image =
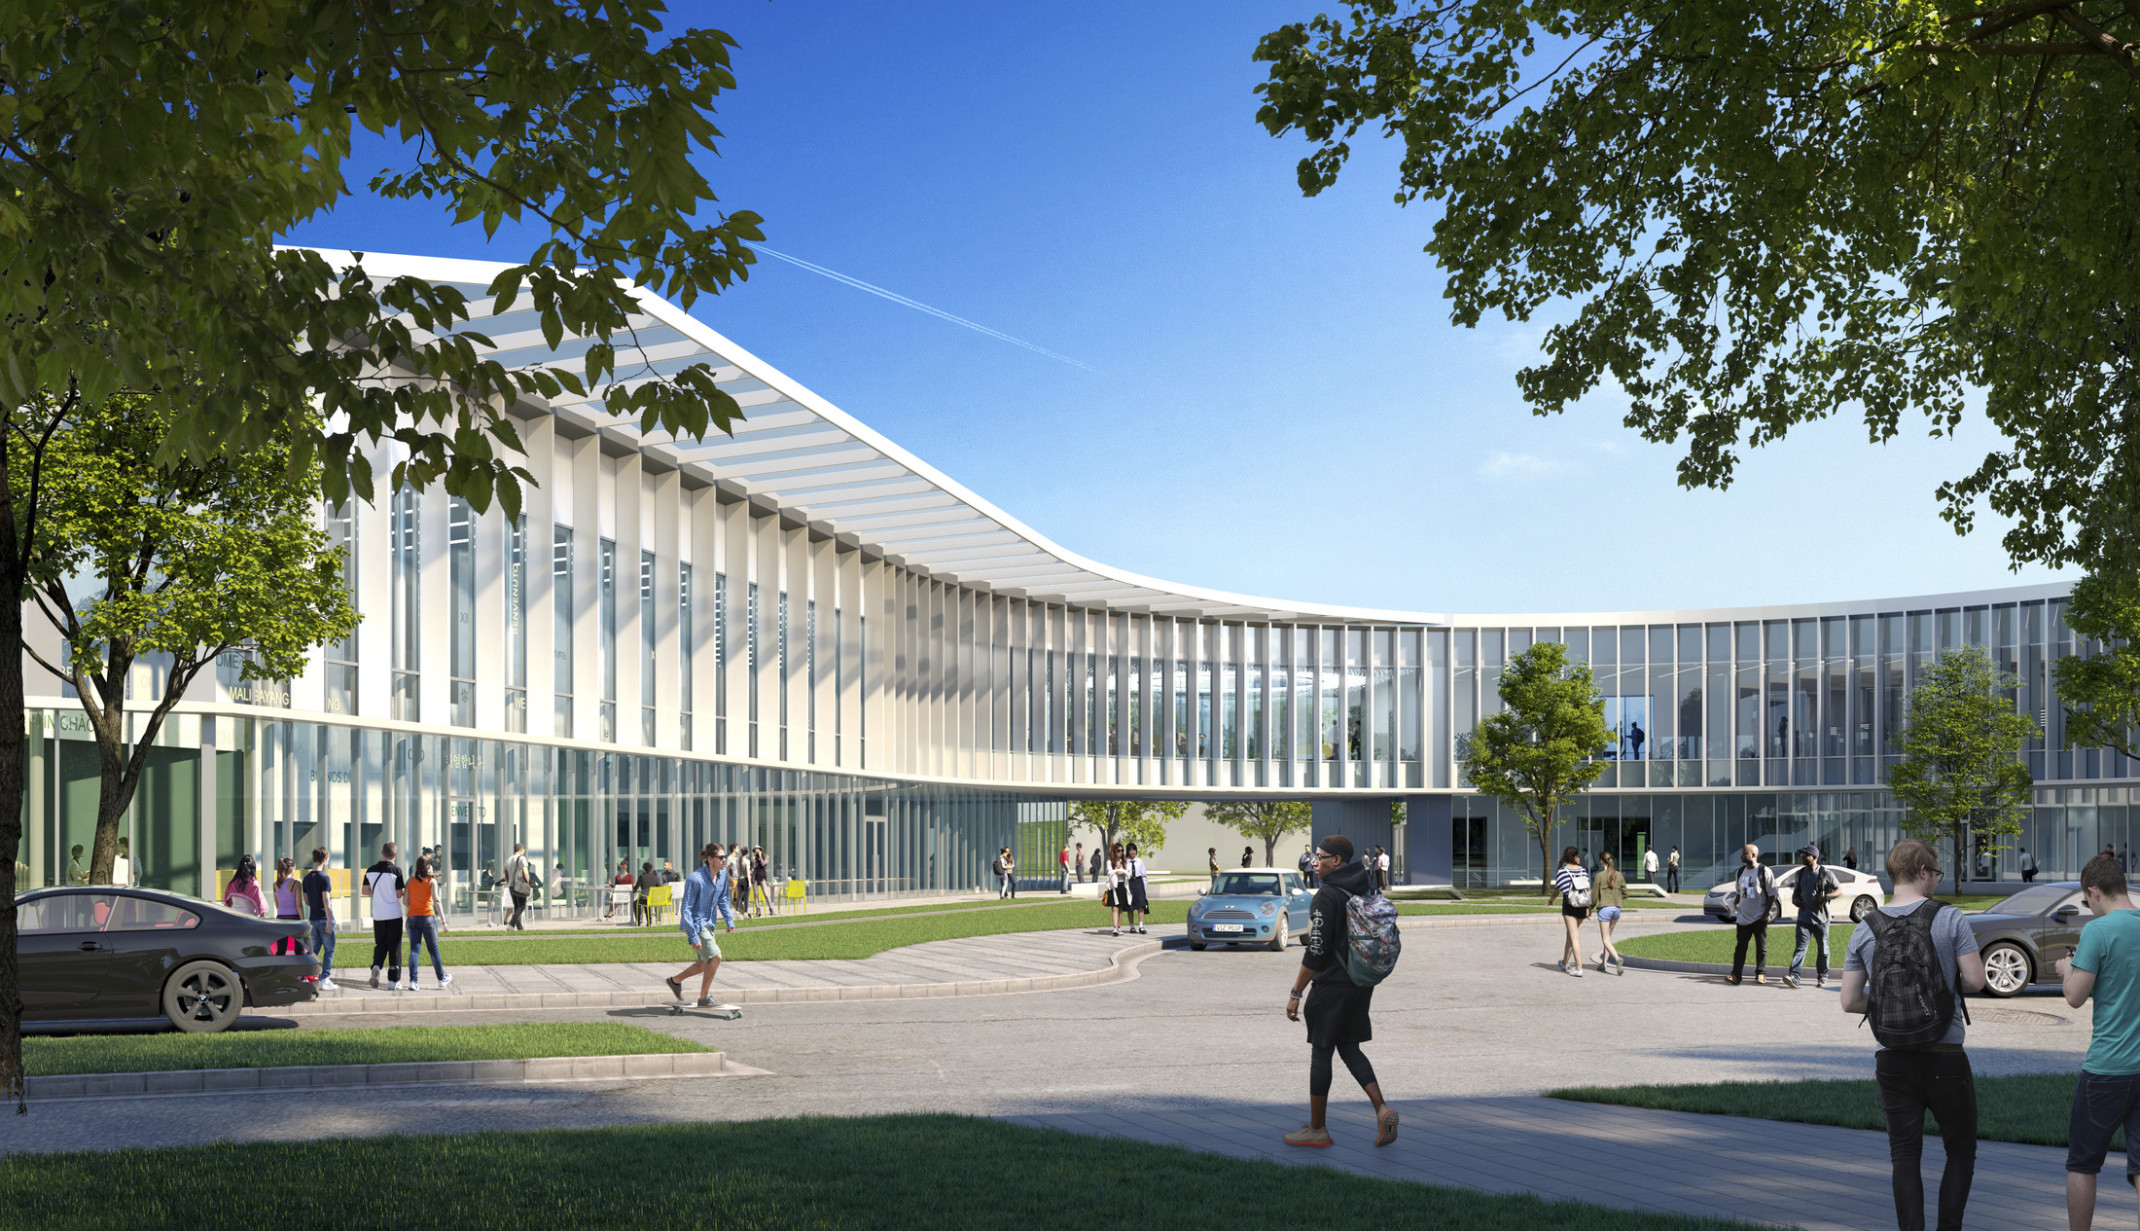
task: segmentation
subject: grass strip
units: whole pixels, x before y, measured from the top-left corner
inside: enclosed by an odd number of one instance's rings
[[[792,929],[740,930],[719,936],[724,957],[733,960],[859,960],[887,950],[933,941],[1044,930],[1095,929],[1108,926],[1107,908],[1086,902],[1049,904],[1026,909],[849,921]],[[693,959],[680,931],[673,927],[656,932],[608,936],[554,938],[538,932],[505,937],[451,935],[440,944],[446,966],[626,963],[686,964]],[[337,950],[337,969],[353,975],[369,961],[369,944],[362,936],[353,936],[354,953]],[[1186,923],[1187,901],[1163,901],[1154,904],[1150,922],[1155,925]]]
[[[1611,1087],[1574,1087],[1548,1091],[1548,1098],[1884,1131],[1885,1125],[1874,1080],[1864,1079],[1763,1082],[1739,1082]],[[2064,1147],[2068,1144],[2069,1117],[2077,1076],[2076,1072],[1975,1077],[1979,1111],[1978,1138],[1984,1140]],[[2110,1149],[2123,1151],[2122,1128]]]
[[[676,1036],[625,1023],[597,1022],[459,1026],[425,1026],[306,1030],[233,1030],[221,1033],[34,1037],[23,1039],[25,1070],[31,1076],[228,1068],[258,1068],[310,1065],[362,1064],[704,1052],[712,1049]]]
[[[1116,1231],[1173,1231],[1187,1224],[1253,1229],[1298,1227],[1305,1211],[1338,1211],[1347,1226],[1461,1227],[1471,1231],[1751,1231],[1748,1223],[1655,1214],[1363,1177],[1322,1167],[1297,1167],[949,1115],[802,1119],[417,1137],[385,1137],[16,1156],[0,1172],[0,1199],[16,1225],[71,1231],[198,1227],[204,1210],[257,1209],[265,1176],[333,1176],[335,1183],[279,1185],[272,1200],[276,1221],[293,1225],[390,1226],[408,1231],[486,1231],[535,1226],[671,1229],[681,1222],[756,1231],[908,1231],[918,1226],[980,1231],[1084,1231],[1098,1220]],[[1124,1200],[1093,1192],[1093,1177],[1118,1174],[1131,1159],[1140,1196]],[[125,1194],[123,1200],[86,1200],[97,1192]]]
[[[1732,960],[1737,929],[1724,923],[1713,927],[1618,939],[1614,943],[1625,955],[1664,960],[1729,964]],[[1795,924],[1782,920],[1768,927],[1767,964],[1772,971],[1788,965],[1795,939]],[[1846,919],[1837,919],[1829,926],[1830,972],[1839,971],[1855,926]],[[1805,961],[1810,969],[1816,964],[1810,950]],[[1749,941],[1747,963],[1752,964],[1754,949]]]

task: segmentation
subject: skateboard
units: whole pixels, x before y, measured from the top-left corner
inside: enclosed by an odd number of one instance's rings
[[[719,1020],[739,1020],[743,1015],[742,1008],[731,1004],[718,1004],[701,1010],[695,1003],[679,1002],[665,1006],[671,1011],[672,1016],[680,1016],[693,1011],[707,1015]]]

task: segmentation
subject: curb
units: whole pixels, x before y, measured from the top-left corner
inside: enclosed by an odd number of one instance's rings
[[[1164,942],[1156,939],[1114,951],[1106,967],[1064,974],[925,984],[723,989],[723,1000],[737,1005],[917,999],[1064,990],[1110,983],[1133,977],[1135,963],[1161,950]],[[349,1014],[668,1006],[675,1002],[665,990],[644,991],[474,994],[445,993],[338,996],[276,1008],[267,1016],[337,1016]]]
[[[446,1084],[509,1085],[616,1078],[654,1078],[720,1075],[727,1068],[721,1051],[578,1057],[210,1069],[93,1074],[34,1076],[26,1080],[26,1096],[31,1099],[101,1098],[168,1094]]]
[[[1728,963],[1712,963],[1669,960],[1633,956],[1623,958],[1626,968],[1680,973],[1730,975],[1732,968]]]

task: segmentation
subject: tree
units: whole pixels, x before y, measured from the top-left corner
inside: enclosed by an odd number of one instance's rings
[[[391,479],[517,510],[523,480],[509,406],[523,397],[588,401],[680,438],[726,429],[740,414],[708,363],[664,373],[633,351],[634,286],[690,304],[747,276],[760,219],[746,210],[723,215],[692,154],[714,150],[713,100],[732,85],[727,34],[699,28],[664,34],[659,0],[471,5],[432,0],[261,0],[240,11],[160,0],[0,4],[0,396],[0,591],[26,595],[39,566],[42,451],[57,419],[119,393],[189,389],[188,414],[172,417],[161,461],[245,453],[286,441],[292,474],[315,474],[328,501],[372,494],[369,447],[390,438],[407,451]],[[377,171],[363,187],[379,199],[436,202],[458,222],[527,227],[527,255],[484,290],[493,316],[521,306],[554,351],[568,332],[591,341],[574,359],[512,372],[486,356],[467,296],[453,285],[412,277],[380,278],[277,243],[357,191],[344,168],[362,132]],[[20,848],[23,793],[22,610],[0,601],[0,849]],[[12,862],[0,863],[0,1087],[23,1108]]]
[[[1616,744],[1614,734],[1603,718],[1604,704],[1587,663],[1571,662],[1564,644],[1540,641],[1511,658],[1498,687],[1503,709],[1482,718],[1473,733],[1461,742],[1466,774],[1476,789],[1514,809],[1540,847],[1543,889],[1550,898],[1554,859],[1553,830],[1560,808],[1578,798],[1606,767],[1599,755]]]
[[[1205,804],[1205,813],[1212,821],[1241,833],[1246,838],[1262,841],[1265,848],[1265,866],[1274,865],[1276,842],[1286,834],[1308,830],[1312,822],[1312,807],[1303,801],[1225,800]]]
[[[243,678],[284,681],[302,672],[312,648],[349,635],[360,621],[343,584],[341,550],[330,548],[315,511],[316,477],[302,471],[293,475],[287,447],[164,464],[155,460],[174,411],[166,400],[121,394],[80,412],[55,431],[45,457],[49,471],[43,496],[46,549],[31,598],[66,646],[57,661],[28,646],[33,660],[77,691],[99,754],[100,788],[89,874],[92,883],[110,884],[121,816],[131,803],[154,742],[171,710],[200,672],[224,654],[243,651]],[[161,692],[129,744],[126,707],[137,661],[161,655]]]
[[[2020,834],[2034,783],[2018,753],[2037,725],[2016,710],[2007,693],[2016,686],[2015,678],[1996,669],[1984,647],[1971,645],[1943,651],[1921,676],[1909,699],[1904,728],[1897,739],[1902,758],[1887,771],[1888,787],[1905,810],[1901,825],[1904,835],[1933,843],[1950,842],[1953,855],[1951,873],[1957,885],[1966,877],[1965,842],[1970,835],[1983,841]],[[1988,849],[2004,849],[2004,844],[1991,841]]]
[[[1103,850],[1118,841],[1136,843],[1143,852],[1152,851],[1164,844],[1168,825],[1188,810],[1186,802],[1145,800],[1081,800],[1070,803],[1069,814],[1071,827],[1095,830],[1101,834]]]
[[[2064,612],[2067,625],[2078,635],[2099,647],[2091,657],[2070,656],[2059,659],[2054,667],[2057,690],[2065,709],[2065,734],[2068,747],[2108,746],[2129,758],[2140,758],[2140,647],[2140,577],[2122,574],[2086,577],[2074,585]]]
[[[2140,6],[2109,0],[1934,0],[1918,5],[1806,5],[1767,0],[1720,6],[1350,0],[1348,13],[1285,26],[1262,38],[1254,57],[1270,65],[1257,118],[1274,136],[1298,131],[1313,146],[1297,173],[1308,196],[1334,184],[1362,129],[1401,142],[1395,200],[1440,204],[1425,250],[1444,268],[1455,322],[1471,327],[1490,311],[1518,321],[1564,301],[1573,315],[1546,332],[1540,361],[1517,378],[1535,414],[1555,414],[1601,386],[1625,391],[1627,425],[1655,443],[1686,443],[1678,478],[1685,487],[1729,485],[1740,453],[1832,413],[1860,413],[1874,443],[1897,436],[1905,412],[1922,412],[1934,434],[1952,434],[1974,398],[2005,442],[1936,492],[1946,521],[1967,532],[1980,499],[2015,523],[2002,540],[2013,561],[2135,565],[2140,549],[2140,292],[2131,276],[2140,232],[2100,221],[2140,213],[2140,143],[2122,139],[2140,105]]]

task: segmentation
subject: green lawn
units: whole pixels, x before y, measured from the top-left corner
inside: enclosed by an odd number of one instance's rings
[[[31,1076],[68,1074],[291,1066],[703,1052],[711,1049],[675,1036],[624,1023],[602,1022],[267,1031],[239,1029],[216,1034],[161,1034],[25,1038],[23,1048],[26,1071]]]
[[[896,907],[875,907],[807,912],[784,910],[777,915],[752,918],[738,911],[736,921],[739,933],[754,926],[806,924],[813,925],[847,922],[856,920],[989,909],[1020,909],[1063,904],[1062,896],[1051,892],[1044,895],[1030,892],[1016,901],[988,900]],[[552,937],[610,937],[640,935],[676,935],[677,929],[674,921],[655,925],[608,924],[595,922],[581,928],[553,929],[516,933],[499,930],[463,931],[457,934],[473,939]],[[670,908],[670,918],[674,920],[674,906]]]
[[[1547,1097],[1669,1110],[1749,1117],[1885,1131],[1874,1080],[1859,1080],[1723,1083],[1613,1087],[1579,1087],[1549,1091]],[[2071,1072],[1976,1078],[1980,1139],[2062,1147],[2067,1145],[2070,1107],[2078,1075]],[[2124,1150],[2121,1131],[2110,1148]]]
[[[937,940],[1043,930],[1108,927],[1109,910],[1092,902],[1056,902],[1013,910],[976,911],[830,922],[820,926],[723,932],[719,940],[725,957],[734,960],[801,960],[860,959],[890,949]],[[687,964],[692,958],[679,930],[673,928],[555,937],[540,931],[506,936],[448,935],[441,943],[441,955],[449,970],[457,966],[642,962]],[[352,933],[336,954],[336,972],[359,982],[370,959],[369,939]],[[1187,900],[1154,902],[1150,921],[1153,926],[1186,923]]]
[[[13,1156],[0,1172],[0,1201],[13,1225],[72,1231],[198,1227],[207,1211],[272,1210],[271,1222],[299,1226],[393,1227],[410,1231],[486,1231],[533,1226],[670,1229],[681,1224],[747,1231],[906,1231],[915,1228],[1079,1231],[1100,1224],[1116,1231],[1173,1231],[1187,1225],[1282,1231],[1322,1218],[1344,1226],[1459,1227],[1476,1231],[1752,1231],[1746,1223],[1675,1217],[1421,1185],[947,1115],[801,1119],[425,1137],[387,1137]],[[273,1194],[263,1206],[262,1182],[272,1177]]]
[[[1731,963],[1737,930],[1730,925],[1718,923],[1707,927],[1615,940],[1616,946],[1626,955],[1687,962]],[[1787,966],[1795,939],[1795,927],[1790,921],[1770,924],[1767,934],[1768,965],[1771,970]],[[1831,972],[1839,970],[1855,925],[1840,918],[1830,926]],[[1753,944],[1749,943],[1746,957],[1750,967],[1753,960]],[[1806,960],[1809,968],[1815,963],[1810,948]]]

